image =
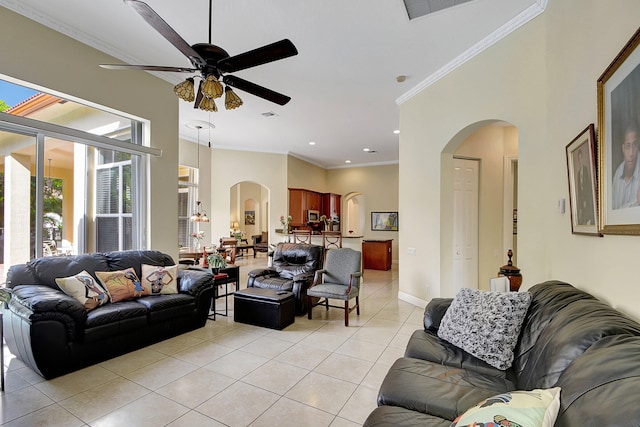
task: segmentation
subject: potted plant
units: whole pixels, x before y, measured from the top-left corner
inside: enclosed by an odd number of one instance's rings
[[[226,268],[227,264],[226,263],[225,254],[217,253],[219,252],[215,252],[207,256],[207,261],[214,274],[218,273],[220,268]]]

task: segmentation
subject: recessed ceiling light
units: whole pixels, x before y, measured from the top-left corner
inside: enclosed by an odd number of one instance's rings
[[[405,82],[407,77],[404,75],[400,75],[396,77],[396,81],[399,83]]]
[[[400,134],[400,130],[394,130],[393,133],[396,134]]]
[[[351,160],[345,160],[345,163],[351,163]]]
[[[317,144],[313,141],[311,141],[310,140],[309,145],[315,145]]]
[[[277,114],[272,111],[269,111],[261,113],[261,115],[267,118],[275,116],[277,116]]]
[[[368,148],[364,148],[363,150],[364,152],[368,152],[371,150]]]

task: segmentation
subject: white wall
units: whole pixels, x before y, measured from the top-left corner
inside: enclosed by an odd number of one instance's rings
[[[212,172],[211,177],[211,220],[212,236],[225,236],[229,234],[230,216],[230,188],[238,183],[248,181],[264,186],[269,196],[268,228],[270,242],[276,242],[275,228],[280,228],[279,217],[287,213],[288,194],[287,187],[287,155],[283,154],[262,153],[217,149],[213,148],[212,153],[211,168]],[[244,211],[240,220],[244,221]],[[263,225],[263,229],[267,230],[267,226]],[[264,197],[261,191],[260,197]]]
[[[640,247],[640,237],[609,235],[603,238],[571,234],[570,215],[557,213],[556,200],[568,197],[565,146],[590,123],[597,123],[596,80],[638,28],[640,2],[633,0],[600,1],[596,0],[551,0],[544,13],[414,97],[401,105],[400,170],[400,209],[405,225],[400,232],[400,295],[408,300],[425,302],[436,296],[452,296],[451,277],[451,203],[450,172],[451,154],[468,135],[486,123],[503,119],[518,129],[519,186],[518,265],[524,277],[523,289],[548,279],[565,280],[602,298],[623,311],[640,319],[640,308],[634,303],[640,296],[636,272],[628,266],[635,266]],[[410,231],[421,227],[430,239],[421,239]],[[418,257],[405,256],[407,246],[417,247]],[[416,182],[420,189],[416,196]]]

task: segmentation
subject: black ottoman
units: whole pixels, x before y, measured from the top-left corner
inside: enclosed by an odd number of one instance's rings
[[[295,310],[295,305],[294,294],[291,292],[251,287],[234,292],[234,321],[244,323],[281,330],[294,322]]]

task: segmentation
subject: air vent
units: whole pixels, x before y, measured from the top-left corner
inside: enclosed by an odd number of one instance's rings
[[[465,3],[474,0],[403,0],[410,20],[451,7]]]

